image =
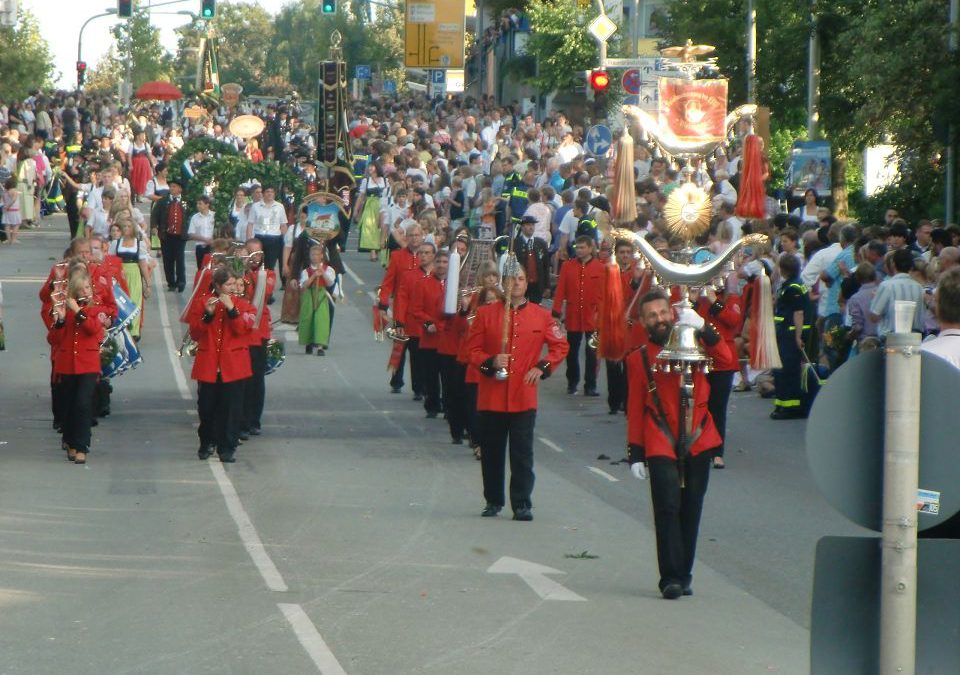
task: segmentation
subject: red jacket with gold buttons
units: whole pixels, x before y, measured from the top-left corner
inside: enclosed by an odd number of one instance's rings
[[[404,328],[404,332],[407,336],[419,338],[423,334],[422,325],[410,317],[410,308],[416,288],[427,275],[419,266],[414,269],[404,271],[397,287],[393,311],[393,319]]]
[[[100,345],[104,336],[104,326],[99,317],[106,314],[106,308],[91,304],[80,308],[81,312],[75,313],[68,309],[63,323],[54,323],[52,331],[60,334],[50,339],[54,349],[54,373],[62,375],[77,375],[101,372]]]
[[[242,297],[233,297],[234,310],[228,313],[222,303],[216,303],[212,317],[206,313],[204,302],[211,296],[207,295],[194,304],[197,309],[190,316],[190,335],[199,344],[191,375],[198,382],[215,383],[219,374],[223,383],[245,379],[252,376],[249,348],[250,336],[254,329],[256,311],[251,304]]]
[[[586,264],[582,263],[577,259],[568,260],[561,266],[557,285],[553,301],[553,316],[558,317],[563,316],[567,331],[577,332],[594,332],[597,327],[597,315],[602,295],[604,282],[604,264],[593,256]],[[561,308],[565,309],[561,315]]]
[[[276,284],[276,273],[272,270],[266,270],[264,304],[259,325],[251,332],[250,341],[251,346],[257,346],[271,338],[271,314],[267,301],[273,294]],[[255,293],[258,275],[258,271],[249,271],[244,274],[245,287],[244,298],[252,304]]]
[[[420,336],[419,348],[437,350],[441,340],[441,332],[444,328],[445,320],[442,313],[444,299],[445,283],[431,273],[415,281],[412,285],[410,302],[407,312],[407,322],[404,330],[412,329],[415,324]],[[433,325],[437,330],[431,333],[428,329],[427,325]]]
[[[479,307],[468,336],[469,362],[480,370],[477,409],[483,411],[506,412],[522,412],[536,409],[538,386],[524,383],[524,376],[533,368],[540,367],[545,378],[567,356],[569,346],[561,329],[548,310],[527,301],[519,307],[511,309],[508,343],[505,352],[502,347],[505,306],[499,302]],[[494,358],[498,353],[509,353],[508,378],[502,381],[495,378]],[[545,346],[548,353],[543,354]]]
[[[397,295],[400,282],[404,273],[418,268],[419,264],[416,254],[407,248],[396,250],[391,254],[388,266],[379,290],[379,307],[385,311],[389,308],[391,299]],[[394,319],[399,320],[396,316],[396,307],[394,313]]]
[[[682,375],[678,373],[662,373],[657,368],[657,356],[662,348],[658,344],[647,342],[648,362],[653,374],[665,419],[661,419],[661,414],[649,390],[647,374],[641,350],[635,350],[627,356],[628,389],[627,408],[629,459],[631,463],[642,461],[650,457],[677,458],[674,442],[679,438],[680,388]],[[694,372],[694,400],[690,402],[688,414],[692,414],[692,429],[689,455],[694,456],[722,445],[722,440],[709,413],[708,402],[710,387],[706,375],[700,370]],[[704,346],[706,354],[717,362],[729,358],[729,351],[725,342],[717,336],[715,344]],[[670,431],[669,437],[665,432],[664,427]]]

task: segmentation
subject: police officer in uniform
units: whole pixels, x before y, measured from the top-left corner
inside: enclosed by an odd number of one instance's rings
[[[550,312],[526,300],[527,280],[525,271],[513,260],[505,265],[504,276],[514,276],[508,300],[479,307],[468,337],[469,361],[481,372],[477,405],[479,420],[482,474],[486,505],[481,516],[496,517],[505,504],[504,486],[507,445],[509,439],[511,475],[509,493],[515,521],[533,520],[531,495],[534,484],[533,461],[534,427],[537,409],[537,386],[566,356],[568,345],[557,322],[551,317]],[[507,379],[499,379],[496,372],[502,368],[507,372]],[[502,346],[507,325],[506,347]],[[509,312],[509,321],[505,321],[505,312]]]
[[[779,267],[783,281],[777,297],[774,316],[777,344],[782,364],[782,368],[773,370],[775,391],[775,407],[769,418],[776,420],[807,418],[810,402],[802,389],[802,370],[806,357],[804,353],[804,343],[814,322],[814,309],[806,287],[800,280],[800,262],[796,256],[784,255],[779,258]]]

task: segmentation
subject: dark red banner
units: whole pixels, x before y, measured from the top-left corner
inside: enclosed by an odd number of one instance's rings
[[[727,80],[688,80],[676,78],[659,78],[659,107],[660,127],[669,129],[680,141],[719,141],[724,139],[727,98]]]

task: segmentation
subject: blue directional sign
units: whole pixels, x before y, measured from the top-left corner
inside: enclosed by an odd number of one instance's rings
[[[431,73],[431,83],[435,85],[440,85],[445,84],[446,78],[446,71],[442,69],[434,69],[430,71]]]
[[[612,132],[606,125],[594,125],[588,130],[585,140],[585,149],[591,154],[595,156],[605,155],[612,143]]]
[[[392,80],[385,80],[383,86],[383,90],[385,94],[390,95],[395,95],[397,92],[397,85],[396,81]]]
[[[370,65],[357,65],[355,68],[355,78],[359,80],[372,80],[372,74]]]

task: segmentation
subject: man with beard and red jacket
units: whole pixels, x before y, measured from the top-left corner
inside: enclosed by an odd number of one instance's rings
[[[595,257],[596,241],[592,237],[584,235],[576,238],[575,258],[567,261],[561,266],[553,304],[553,316],[557,318],[563,317],[569,346],[566,363],[567,394],[576,394],[581,374],[579,356],[581,344],[585,345],[584,395],[589,396],[599,396],[596,385],[597,373],[597,358],[596,349],[590,346],[589,336],[597,329],[597,315],[602,295],[605,273],[604,264]]]
[[[525,270],[511,262],[505,266],[504,277],[514,275],[508,303],[493,303],[478,307],[468,338],[469,360],[481,372],[477,401],[485,507],[481,516],[496,517],[505,504],[504,487],[506,454],[508,439],[511,471],[509,493],[515,521],[533,520],[531,495],[534,484],[533,459],[534,428],[538,404],[538,383],[552,372],[566,356],[568,345],[557,322],[546,309],[526,300],[527,283]],[[496,373],[501,369],[506,372],[506,379],[500,379]],[[504,347],[504,326],[508,328]]]
[[[722,442],[708,409],[710,384],[701,369],[694,369],[692,399],[683,384],[684,374],[675,371],[663,372],[656,367],[657,357],[675,325],[674,314],[668,296],[660,289],[654,289],[640,300],[641,316],[650,341],[627,356],[627,369],[629,374],[628,417],[628,450],[631,473],[643,481],[649,471],[660,577],[659,588],[664,598],[673,599],[692,594],[691,583],[699,525],[712,459]],[[694,326],[707,356],[719,363],[732,357],[729,348],[715,328],[690,308],[681,311],[680,322]]]

